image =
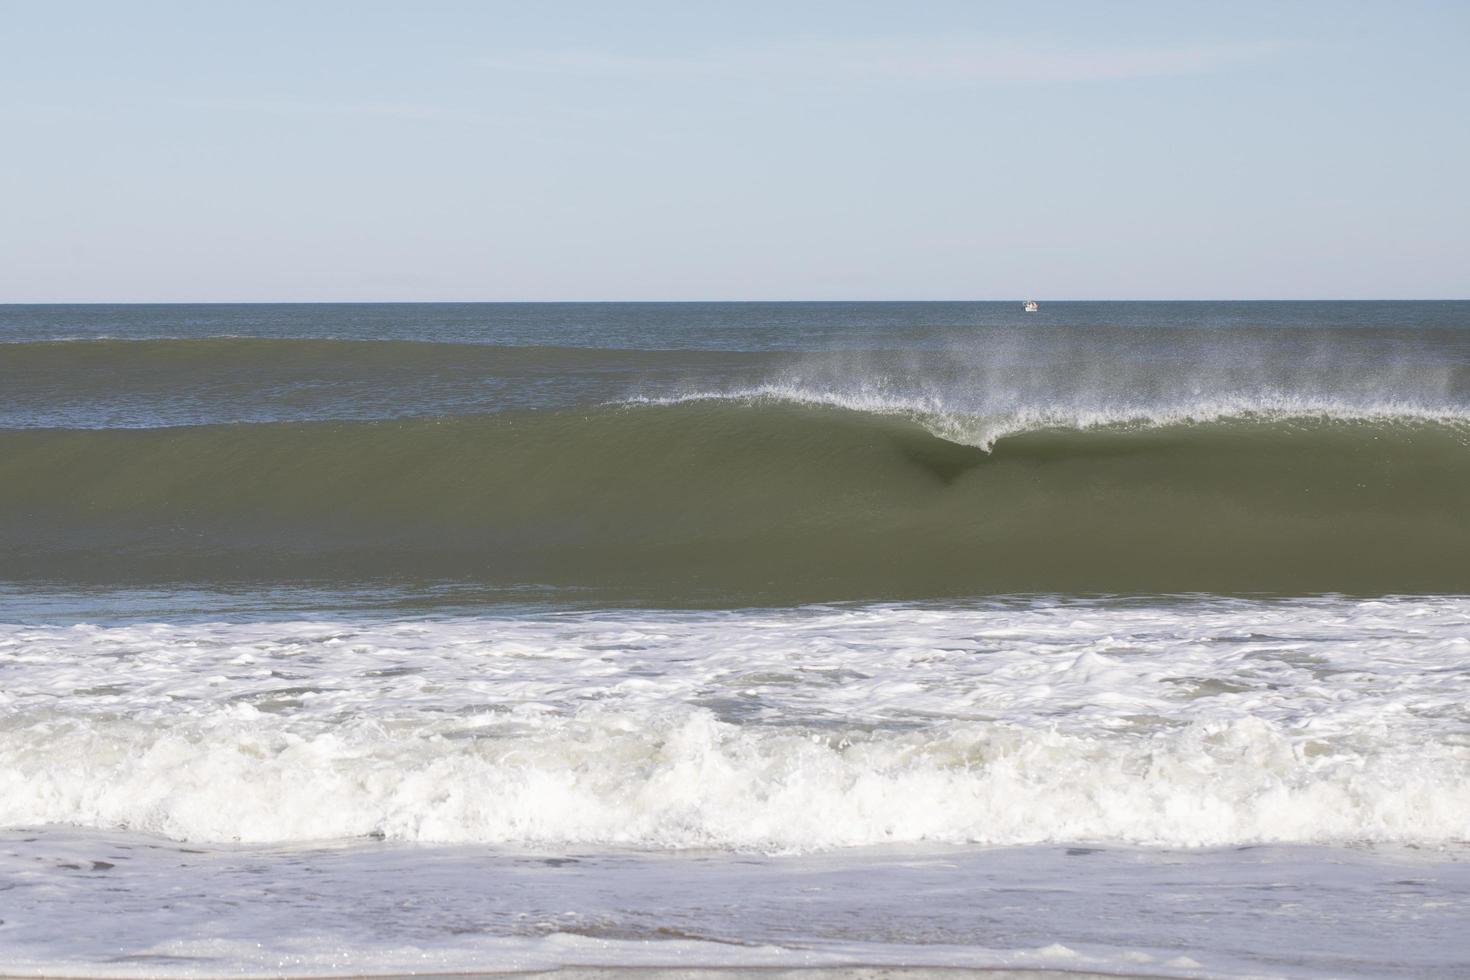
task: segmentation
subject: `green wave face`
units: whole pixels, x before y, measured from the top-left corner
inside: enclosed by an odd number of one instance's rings
[[[1409,419],[1237,418],[1139,428],[1051,429],[1004,437],[991,452],[938,438],[916,421],[831,407],[762,402],[697,402],[384,422],[277,423],[134,430],[0,431],[0,577],[106,582],[456,579],[499,585],[538,584],[687,603],[931,597],[1018,592],[1470,592],[1470,450],[1460,424]]]

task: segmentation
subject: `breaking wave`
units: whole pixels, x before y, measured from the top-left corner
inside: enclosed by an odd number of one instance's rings
[[[1034,404],[984,412],[957,410],[943,397],[896,393],[885,387],[810,388],[786,384],[765,384],[731,391],[715,391],[628,399],[625,404],[660,405],[728,403],[752,407],[790,405],[833,408],[912,421],[938,438],[991,451],[1000,438],[1047,430],[1105,430],[1124,431],[1215,423],[1260,423],[1290,426],[1315,423],[1436,424],[1470,434],[1470,409],[1453,404],[1406,399],[1358,400],[1277,392],[1216,396],[1139,404],[1123,400],[1080,401],[1075,404]]]
[[[946,412],[941,405],[755,388],[736,394],[548,411],[381,421],[233,424],[130,430],[0,430],[0,576],[88,581],[433,578],[591,588],[689,601],[716,594],[737,602],[943,596],[1004,592],[1470,592],[1465,488],[1470,482],[1467,418],[1434,406],[1385,403],[1366,407],[1287,399],[1076,411],[1039,409],[997,418]]]
[[[743,612],[621,612],[556,616],[0,628],[6,723],[0,727],[0,827],[61,823],[147,831],[195,841],[294,841],[373,836],[399,840],[797,851],[882,843],[1104,841],[1195,847],[1257,843],[1401,842],[1448,846],[1470,841],[1470,758],[1460,680],[1470,608],[1462,597],[1367,600],[1010,601],[967,608],[886,605]]]

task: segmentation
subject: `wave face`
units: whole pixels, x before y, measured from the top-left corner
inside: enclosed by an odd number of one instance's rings
[[[1448,846],[1470,839],[1470,759],[1460,675],[1444,668],[1469,653],[1470,604],[1464,598],[1373,600],[992,603],[969,608],[878,606],[757,612],[611,613],[421,620],[0,628],[6,722],[0,729],[0,827],[53,823],[147,831],[190,841],[300,841],[373,835],[399,840],[801,851],[878,843],[1104,841],[1189,846],[1277,842],[1398,842]]]
[[[1470,434],[1470,343],[1465,304],[1058,304],[1040,318],[987,304],[697,304],[681,306],[0,309],[0,581],[99,584],[309,582],[338,586],[430,582],[575,591],[582,601],[735,605],[837,599],[904,599],[1018,592],[1462,592],[1470,589],[1462,561]]]
[[[1433,413],[1268,405],[1078,421],[967,418],[898,403],[856,409],[766,396],[400,421],[239,424],[132,430],[0,431],[0,549],[6,578],[115,581],[451,578],[498,584],[539,584],[686,601],[717,593],[758,602],[870,597],[905,598],[1003,592],[1470,592],[1470,523],[1464,519],[1470,462],[1465,421]]]

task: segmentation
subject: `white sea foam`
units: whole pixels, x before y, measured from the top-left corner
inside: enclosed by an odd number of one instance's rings
[[[1396,841],[1445,846],[1470,839],[1470,715],[1463,698],[1470,667],[1470,598],[991,603],[966,609],[882,606],[715,613],[614,613],[392,621],[0,628],[0,825],[70,824],[151,831],[193,841],[293,841],[371,835],[403,840],[562,843],[797,851],[889,842],[1120,841],[1192,846],[1263,842]]]

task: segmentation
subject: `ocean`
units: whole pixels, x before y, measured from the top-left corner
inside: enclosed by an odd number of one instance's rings
[[[1470,412],[1470,302],[1042,303],[937,302],[0,306],[0,976],[266,977],[533,971],[560,968],[958,968],[1161,977],[1450,978],[1470,973]]]

